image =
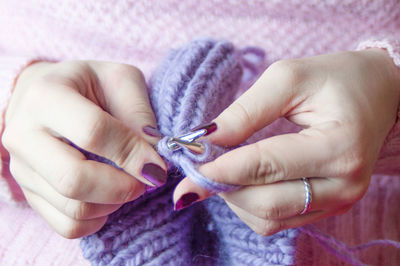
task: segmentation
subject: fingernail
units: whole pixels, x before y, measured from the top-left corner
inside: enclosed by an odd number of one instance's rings
[[[195,202],[199,199],[199,195],[196,193],[191,192],[183,195],[181,197],[175,204],[174,209],[176,211],[180,210],[189,206]]]
[[[167,174],[165,170],[159,166],[153,163],[148,163],[143,166],[143,167],[141,172],[142,176],[153,184],[158,187],[164,185],[166,182],[167,178]]]
[[[206,133],[202,136],[206,136],[209,135],[217,130],[217,124],[214,122],[212,122],[207,124],[201,125],[191,130],[192,132],[195,131],[202,130],[202,129],[206,130]]]
[[[162,137],[162,134],[155,128],[151,126],[146,126],[144,127],[143,128],[143,132],[148,135],[152,137]]]
[[[149,193],[154,191],[157,190],[157,187],[153,187],[148,185],[145,185],[145,189],[147,193],[148,192]]]

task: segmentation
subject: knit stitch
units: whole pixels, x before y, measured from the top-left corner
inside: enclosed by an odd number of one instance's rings
[[[230,43],[207,40],[197,40],[180,49],[171,51],[150,82],[150,99],[156,115],[160,132],[166,136],[159,143],[158,150],[169,163],[169,180],[165,186],[145,195],[133,202],[126,204],[119,210],[111,215],[105,226],[98,232],[82,239],[81,245],[84,256],[96,265],[119,265],[123,264],[142,265],[186,265],[195,263],[197,256],[207,258],[207,264],[222,263],[237,265],[241,264],[262,265],[270,264],[289,265],[293,262],[295,229],[290,230],[268,237],[262,237],[256,234],[235,215],[222,200],[216,198],[206,201],[206,207],[212,213],[211,220],[207,220],[208,215],[205,208],[190,208],[174,213],[171,198],[172,190],[177,182],[186,174],[199,184],[215,192],[231,190],[236,187],[223,184],[219,184],[207,179],[197,172],[195,164],[209,161],[227,150],[205,143],[206,149],[204,154],[195,156],[185,149],[170,151],[165,144],[169,137],[181,135],[196,126],[212,119],[232,102],[240,84],[243,67],[239,52]],[[92,154],[85,152],[88,158],[111,163],[103,158],[99,158]],[[205,245],[210,247],[205,255],[199,249]],[[193,240],[191,232],[197,232],[203,230],[203,238],[197,233]],[[220,239],[211,241],[214,235],[218,235]],[[211,256],[218,249],[220,256]],[[209,221],[208,228],[201,228],[200,224],[207,225]],[[177,167],[184,172],[177,171]]]
[[[162,70],[164,75],[158,75],[151,84],[151,98],[158,122],[160,132],[166,136],[159,142],[158,152],[174,165],[182,168],[183,172],[195,182],[213,192],[234,190],[238,186],[216,183],[206,178],[195,169],[193,162],[202,163],[209,161],[222,153],[225,149],[215,147],[210,149],[210,143],[205,143],[205,152],[199,156],[194,156],[186,149],[175,151],[168,150],[167,143],[170,137],[179,136],[187,132],[192,128],[212,119],[233,101],[240,83],[242,71],[238,54],[230,43],[215,43],[209,40],[198,40],[179,50],[170,53],[175,57],[170,61],[171,56],[167,58],[168,65],[166,70]]]
[[[303,57],[352,50],[361,41],[373,38],[378,41],[362,47],[394,47],[393,51],[400,51],[400,43],[386,38],[392,34],[394,40],[400,40],[400,8],[398,0],[354,0],[306,1],[298,0],[250,1],[234,0],[196,1],[192,0],[184,1],[171,0],[159,1],[150,0],[146,1],[124,0],[120,1],[32,0],[19,1],[5,0],[0,2],[0,88],[2,112],[10,94],[11,85],[22,65],[37,57],[44,57],[59,61],[70,60],[92,60],[109,61],[134,65],[143,71],[146,79],[171,47],[177,47],[199,36],[207,36],[229,40],[239,47],[250,45],[261,47],[267,51],[266,63],[270,64],[281,59]],[[398,122],[382,150],[374,172],[381,175],[374,175],[366,196],[354,205],[349,213],[320,220],[314,224],[318,229],[329,234],[351,246],[357,246],[368,241],[381,238],[399,240],[400,217],[397,206],[400,199],[400,180],[398,176],[400,169],[400,122]],[[20,200],[27,205],[23,197],[18,197],[17,186],[10,185],[13,180],[9,172],[7,157],[2,156],[3,166],[0,184],[0,236],[0,265],[86,265],[87,261],[81,258],[78,248],[57,234],[30,208],[14,208],[15,201]],[[296,265],[341,265],[340,259],[327,253],[315,238],[301,232],[296,241]],[[372,265],[397,265],[400,260],[400,252],[391,246],[386,245],[353,252],[359,260]],[[258,133],[262,137],[295,132],[296,128],[284,119],[280,119]],[[209,247],[192,242],[200,253],[193,255],[194,262],[204,266],[209,256],[215,257]],[[206,228],[203,212],[196,213],[194,220]],[[205,237],[204,231],[193,230],[193,239]],[[392,56],[395,62],[399,62],[400,54],[395,52]],[[243,79],[247,74],[251,68],[243,70]],[[200,203],[190,208],[203,207]]]

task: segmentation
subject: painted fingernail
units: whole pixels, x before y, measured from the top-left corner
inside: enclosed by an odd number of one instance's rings
[[[195,131],[202,130],[202,129],[206,130],[206,133],[202,136],[206,136],[209,135],[217,130],[217,124],[214,122],[212,122],[207,124],[201,125],[191,130],[192,132]]]
[[[144,127],[143,128],[143,132],[148,135],[152,137],[162,137],[162,134],[155,128],[151,126],[146,126]]]
[[[196,193],[191,192],[183,195],[181,197],[175,204],[174,209],[176,211],[178,211],[189,206],[195,202],[199,199],[199,195]]]
[[[143,167],[141,172],[142,176],[153,184],[158,187],[164,185],[166,182],[167,178],[167,174],[165,170],[159,166],[153,163],[148,163],[143,166]]]
[[[154,191],[157,190],[157,187],[153,187],[148,185],[145,185],[145,189],[147,193],[148,192],[149,193]]]

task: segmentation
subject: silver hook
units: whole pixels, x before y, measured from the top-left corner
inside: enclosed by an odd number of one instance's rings
[[[180,149],[184,147],[191,151],[192,153],[196,154],[200,154],[204,153],[204,145],[194,141],[202,136],[203,136],[207,133],[207,129],[200,129],[195,131],[194,131],[175,138],[170,138],[167,143],[168,148],[171,150],[175,151]]]

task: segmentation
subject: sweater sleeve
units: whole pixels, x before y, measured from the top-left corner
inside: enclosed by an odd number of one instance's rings
[[[15,84],[15,82],[19,74],[24,68],[38,60],[30,58],[5,56],[0,55],[0,127],[0,138],[2,137],[5,126],[5,112]],[[22,192],[12,176],[9,169],[9,154],[0,141],[0,151],[1,157],[0,161],[1,165],[0,173],[0,201],[13,203],[16,204],[25,202],[25,200]]]
[[[400,107],[398,110],[396,123],[391,130],[386,138],[375,167],[374,174],[396,175],[400,175]],[[394,64],[398,67],[398,73],[400,76],[400,38],[388,37],[389,38],[377,39],[371,39],[363,41],[358,45],[357,50],[361,50],[371,48],[380,48],[385,49],[393,60]]]

